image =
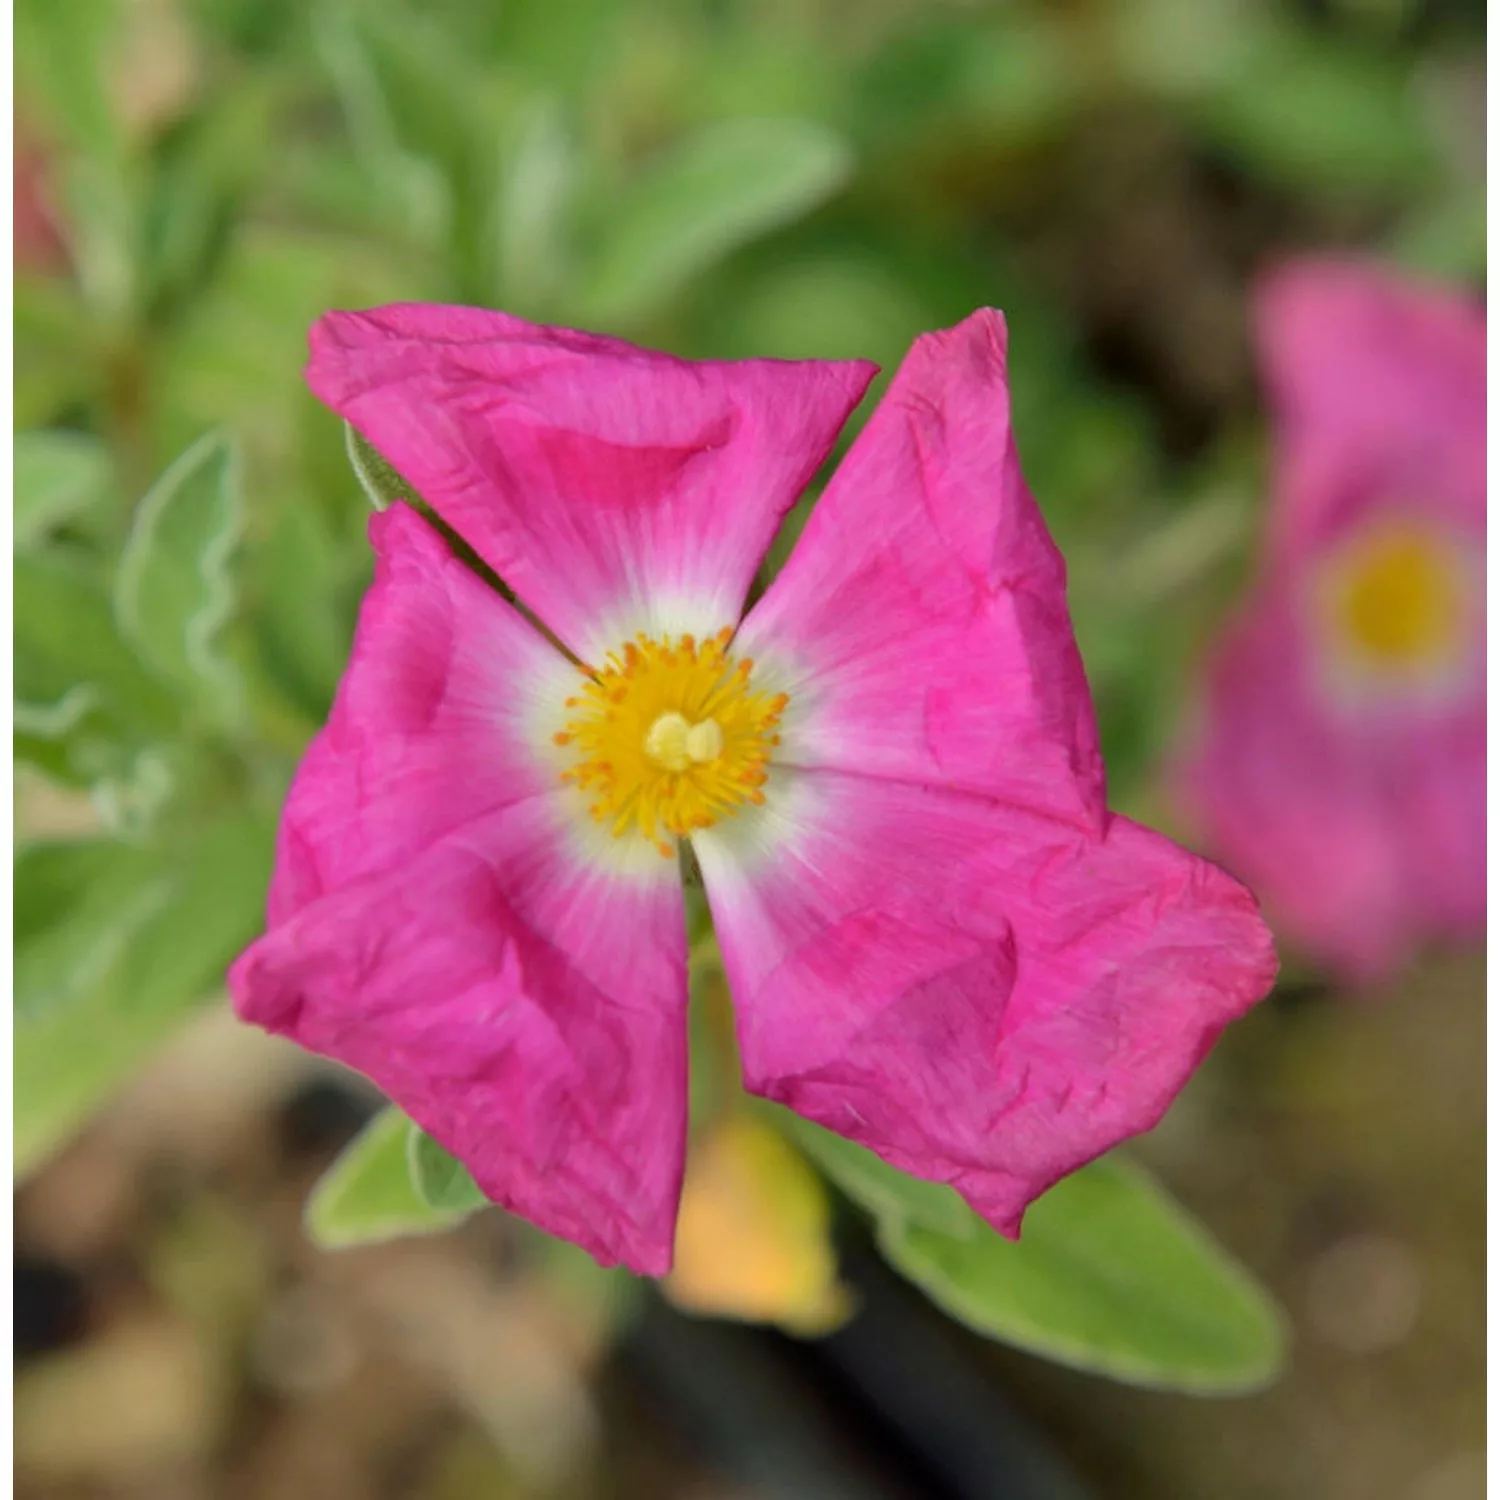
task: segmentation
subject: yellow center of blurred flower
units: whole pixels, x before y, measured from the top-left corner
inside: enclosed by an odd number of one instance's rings
[[[561,777],[591,795],[590,814],[618,837],[636,832],[656,845],[664,856],[674,852],[670,839],[684,837],[738,811],[745,803],[763,803],[768,764],[779,737],[775,730],[788,700],[753,689],[753,661],[728,656],[733,631],[727,628],[701,643],[691,635],[657,641],[642,635],[608,656],[601,668],[589,669],[581,692],[565,701],[571,716],[554,743],[575,750],[579,759]]]
[[[1423,675],[1452,663],[1465,645],[1471,574],[1456,544],[1441,531],[1406,520],[1391,520],[1372,526],[1350,541],[1326,563],[1318,588],[1323,616],[1339,652],[1368,674],[1378,676]]]

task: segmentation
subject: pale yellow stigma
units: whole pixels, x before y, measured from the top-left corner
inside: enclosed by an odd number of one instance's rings
[[[587,673],[581,693],[565,701],[572,715],[554,741],[577,752],[578,760],[561,778],[590,794],[589,813],[616,837],[643,836],[667,856],[675,851],[670,841],[709,827],[748,804],[760,804],[786,696],[755,691],[752,661],[727,655],[733,631],[726,628],[710,640],[635,638]]]
[[[724,745],[724,734],[717,720],[711,718],[693,724],[682,714],[674,710],[661,715],[649,728],[644,743],[646,754],[665,770],[676,773],[684,772],[692,765],[708,765],[721,755]]]

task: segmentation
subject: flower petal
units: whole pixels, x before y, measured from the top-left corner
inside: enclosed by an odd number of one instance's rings
[[[1275,487],[1262,575],[1212,655],[1201,728],[1177,783],[1217,853],[1255,886],[1287,933],[1349,980],[1370,980],[1392,971],[1427,936],[1473,936],[1482,929],[1485,895],[1485,679],[1482,572],[1485,547],[1485,318],[1479,306],[1355,261],[1313,258],[1283,265],[1262,279],[1256,296],[1256,331],[1277,422]],[[1348,664],[1349,647],[1316,606],[1330,567],[1391,523],[1420,536],[1427,529],[1440,554],[1459,560],[1445,591],[1460,623],[1456,638],[1427,658]]]
[[[549,759],[547,729],[578,671],[460,561],[428,523],[399,504],[370,521],[378,568],[362,609],[353,656],[329,719],[302,762],[286,804],[269,907],[270,931],[237,962],[230,981],[241,1016],[365,1072],[467,1166],[490,1196],[606,1258],[660,1271],[668,1262],[684,1145],[686,942],[677,868],[654,855],[639,864],[593,857],[587,841],[597,835]]]
[[[780,761],[978,791],[1097,830],[1104,816],[1103,775],[1091,705],[1066,606],[1064,566],[1022,477],[1010,423],[1005,322],[999,313],[983,309],[952,330],[918,338],[880,405],[822,496],[788,565],[745,620],[735,648],[758,661],[757,682],[789,694]]]
[[[536,629],[458,559],[433,527],[405,505],[396,505],[368,522],[377,572],[363,603],[350,661],[326,725],[313,740],[297,772],[283,812],[269,911],[272,924],[285,920],[309,901],[354,880],[395,869],[447,832],[511,802],[559,788],[557,766],[549,753],[548,722],[578,681],[577,671]]]
[[[500,313],[460,307],[397,305],[367,312],[327,314],[313,329],[308,381],[320,399],[351,422],[571,649],[592,662],[636,633],[712,633],[738,619],[747,588],[780,519],[810,479],[876,370],[866,362],[688,362],[597,336],[533,325]]]
[[[955,1186],[995,1227],[1014,1235],[1024,1206],[1060,1177],[1157,1120],[1222,1028],[1268,991],[1276,969],[1269,938],[1250,894],[1221,871],[1124,818],[1111,817],[1102,839],[974,797],[839,773],[787,771],[759,816],[732,820],[694,838],[735,999],[747,1087],[869,1147],[898,1168]]]
[[[1340,531],[1374,502],[1405,504],[1465,531],[1482,531],[1485,517],[1486,337],[1483,310],[1447,292],[1401,279],[1354,259],[1309,258],[1284,263],[1261,279],[1254,296],[1256,341],[1278,427],[1272,542],[1275,552],[1299,552]]]
[[[1206,713],[1176,784],[1216,852],[1258,891],[1285,932],[1352,981],[1371,980],[1394,970],[1430,933],[1470,938],[1483,930],[1485,903],[1485,721],[1483,679],[1452,709],[1396,701],[1353,716],[1324,698],[1298,614],[1284,592],[1268,584],[1255,593],[1215,648],[1207,676]]]
[[[400,868],[345,885],[308,903],[251,947],[231,970],[231,988],[240,1017],[361,1071],[467,1167],[487,1197],[612,1263],[659,1275],[670,1267],[686,1132],[686,967],[681,888],[621,880],[575,863],[565,853],[554,798],[542,795],[491,813],[445,836]]]

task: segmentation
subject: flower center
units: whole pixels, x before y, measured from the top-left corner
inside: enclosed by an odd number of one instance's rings
[[[1404,520],[1392,520],[1371,527],[1342,548],[1325,566],[1319,588],[1325,623],[1342,654],[1352,658],[1368,672],[1381,676],[1420,675],[1449,664],[1464,647],[1469,574],[1455,543],[1435,529]]]
[[[589,669],[581,692],[565,701],[571,716],[553,741],[576,751],[578,760],[561,778],[591,794],[590,814],[618,838],[634,832],[654,843],[665,856],[675,852],[669,839],[684,837],[738,811],[745,803],[760,804],[786,696],[756,692],[751,681],[755,664],[747,658],[736,661],[727,654],[733,631],[727,628],[701,643],[692,636],[655,640],[642,635],[609,654],[601,668]]]

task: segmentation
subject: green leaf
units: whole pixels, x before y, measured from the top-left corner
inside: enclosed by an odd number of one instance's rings
[[[240,81],[234,88],[213,94],[158,144],[156,164],[143,205],[141,232],[141,273],[148,317],[157,324],[182,311],[211,280],[227,243],[237,206],[267,162],[263,144],[275,123],[272,109],[279,74],[254,74]]]
[[[16,557],[13,568],[15,636],[15,693],[19,702],[52,706],[78,686],[90,686],[132,718],[137,709],[154,720],[163,706],[163,695],[140,666],[118,632],[105,595],[96,578],[82,561],[59,554],[30,554]]]
[[[62,1003],[49,1003],[32,1014],[18,1012],[15,1023],[15,1171],[19,1177],[33,1168],[82,1124],[206,998],[218,991],[229,963],[261,927],[274,838],[274,820],[259,812],[238,812],[194,830],[185,844],[117,856],[98,854],[98,870],[119,859],[121,872],[130,868],[138,885],[160,893],[119,940],[110,963]],[[46,908],[61,900],[62,889],[96,857],[86,853],[40,855],[27,861],[29,896],[18,871],[17,909],[22,933],[50,942]],[[107,925],[109,920],[95,894],[81,897],[81,905]],[[29,983],[48,973],[40,959],[30,959]],[[57,917],[81,927],[82,915],[77,905]]]
[[[434,1209],[462,1213],[487,1206],[489,1201],[475,1183],[467,1168],[417,1126],[413,1125],[407,1141],[407,1159],[412,1183],[422,1200]]]
[[[461,1221],[466,1211],[434,1208],[419,1195],[408,1166],[408,1137],[415,1128],[402,1112],[391,1105],[376,1115],[315,1185],[304,1209],[304,1224],[311,1239],[324,1249],[337,1249],[406,1235],[443,1232]]]
[[[50,740],[63,740],[81,725],[98,703],[98,692],[91,685],[77,685],[67,691],[54,703],[37,703],[19,702],[14,705],[14,728],[19,735]]]
[[[928,15],[915,10],[910,23],[893,31],[854,76],[863,138],[876,144],[883,153],[900,152],[930,141],[964,140],[971,148],[988,137],[1012,153],[1066,122],[1083,83],[1064,31],[1044,9],[1002,6],[980,26],[972,17],[934,7]]]
[[[168,694],[141,666],[119,636],[103,586],[85,564],[60,552],[39,552],[17,554],[13,564],[15,730],[17,755],[70,785],[87,786],[127,772],[146,745],[174,729],[178,713]]]
[[[231,662],[218,651],[216,638],[233,611],[236,598],[228,566],[240,535],[242,511],[237,455],[226,440],[211,433],[189,448],[161,477],[139,504],[119,562],[114,591],[115,614],[123,634],[165,680],[195,696],[207,697],[219,711],[233,711],[239,690],[238,676]]]
[[[421,506],[420,498],[375,448],[347,421],[344,426],[346,448],[351,465],[373,509],[382,510],[399,500]]]
[[[14,453],[14,520],[13,545],[16,550],[34,549],[50,533],[101,502],[107,493],[110,476],[109,457],[102,443],[86,434],[63,431],[35,431],[16,434]]]
[[[140,314],[140,253],[143,162],[139,159],[118,160],[79,155],[63,160],[57,173],[63,216],[69,227],[68,243],[83,298],[96,321],[114,332],[116,337]]]
[[[229,964],[263,927],[265,895],[270,881],[275,841],[275,819],[266,812],[256,810],[231,813],[200,828],[185,848],[171,851],[172,897],[164,911],[143,925],[122,956],[118,977],[128,1002],[143,1005],[159,1004],[161,996],[176,997],[176,1004],[188,1006],[221,987]]]
[[[798,218],[830,197],[847,179],[853,162],[843,141],[822,127],[804,121],[739,119],[712,124],[656,160],[629,189],[604,230],[591,273],[586,276],[579,311],[580,320],[591,324],[636,319],[655,309],[686,279],[753,239]]]
[[[1052,1360],[1133,1384],[1203,1394],[1228,1394],[1260,1388],[1274,1378],[1282,1361],[1286,1334],[1283,1317],[1265,1292],[1145,1172],[1114,1159],[1093,1164],[1059,1183],[1029,1209],[1019,1243],[1008,1241],[976,1219],[970,1236],[959,1238],[919,1223],[884,1223],[879,1237],[885,1257],[949,1315],[984,1335],[1024,1348]]]
[[[47,0],[24,0],[16,8],[14,28],[18,83],[23,89],[27,117],[42,125],[44,135],[62,147],[51,160],[49,190],[60,210],[77,287],[95,325],[107,327],[116,337],[131,312],[136,290],[139,213],[145,158],[142,122],[124,107],[120,60],[137,33],[121,0],[74,0],[63,6]]]
[[[923,300],[899,273],[872,256],[839,250],[774,261],[737,279],[723,303],[713,308],[714,334],[734,356],[833,359],[868,358],[893,367],[906,352],[916,334],[940,322],[944,314]]]
[[[53,1006],[33,1017],[17,1016],[14,1037],[14,1139],[13,1168],[18,1181],[39,1165],[84,1123],[184,1021],[183,1009],[164,1004],[138,1009],[121,1004],[115,983],[109,977],[70,1004]]]
[[[163,908],[172,886],[148,852],[112,839],[94,838],[32,844],[18,851],[14,860],[15,920],[14,994],[16,1014],[32,1019],[52,1007],[77,999],[105,979],[141,926]]]
[[[1205,92],[1195,109],[1200,127],[1252,167],[1294,188],[1337,196],[1386,196],[1423,181],[1435,166],[1435,146],[1408,73],[1382,56],[1278,27],[1230,75]]]
[[[105,335],[93,310],[84,302],[77,285],[51,278],[28,277],[15,291],[12,326],[14,379],[13,426],[17,428],[41,428],[60,419],[62,414],[95,403],[106,375],[100,347]]]
[[[178,789],[178,773],[187,756],[183,754],[187,747],[181,741],[146,747],[130,760],[95,780],[92,786],[95,805],[113,835],[132,841],[139,841],[148,836],[160,815],[166,811]]]
[[[977,1220],[952,1188],[946,1185],[918,1179],[893,1167],[862,1146],[779,1107],[774,1114],[778,1127],[850,1198],[888,1226],[922,1225],[960,1239],[972,1236]]]
[[[373,45],[369,25],[356,26],[353,11],[344,5],[321,5],[314,10],[313,34],[318,54],[328,72],[345,116],[349,134],[371,184],[379,184],[382,196],[396,208],[399,222],[411,227],[420,243],[433,243],[446,228],[453,211],[451,188],[441,168],[455,150],[462,151],[462,130],[447,129],[456,101],[461,104],[465,90],[452,88],[451,69],[443,87],[430,90],[422,104],[435,103],[437,108],[417,107],[398,119],[396,105],[407,102],[405,93],[383,76],[379,61],[401,60],[403,49],[397,45],[383,50]],[[405,127],[413,119],[419,125],[414,146]]]
[[[450,28],[434,23],[432,18],[394,7],[365,7],[357,13],[350,12],[351,31],[368,75],[369,102],[360,101],[372,115],[377,107],[384,115],[383,127],[411,156],[441,169],[442,178],[455,190],[474,183],[471,173],[493,153],[494,141],[486,139],[485,126],[503,106],[507,81],[468,54]],[[481,205],[455,201],[450,206],[453,213],[469,213]],[[357,116],[350,115],[358,144],[365,133]],[[349,93],[340,77],[340,93],[347,101]],[[380,169],[390,162],[385,155],[374,164]]]
[[[239,226],[212,279],[178,322],[165,331],[152,358],[151,440],[155,451],[180,452],[232,411],[236,437],[251,453],[286,456],[299,428],[317,421],[321,449],[325,418],[291,374],[305,361],[307,328],[327,308],[371,306],[397,298],[415,273],[391,262],[385,249],[368,236],[318,231],[286,224],[249,222]],[[291,473],[282,459],[281,474]]]
[[[275,686],[315,725],[325,719],[339,678],[349,656],[353,622],[347,563],[319,515],[309,504],[290,503],[282,506],[254,556],[251,571],[259,587],[250,612],[262,660]]]
[[[119,54],[122,16],[121,0],[72,0],[64,7],[47,0],[20,0],[14,12],[14,37],[18,78],[25,84],[31,105],[39,108],[53,130],[72,143],[97,154],[118,150],[124,126],[114,105],[115,93],[107,84],[108,59]]]
[[[579,175],[578,148],[567,129],[560,110],[551,98],[534,102],[517,126],[491,210],[488,231],[495,271],[494,282],[501,306],[533,316],[554,298],[567,277],[572,247],[566,230]]]

